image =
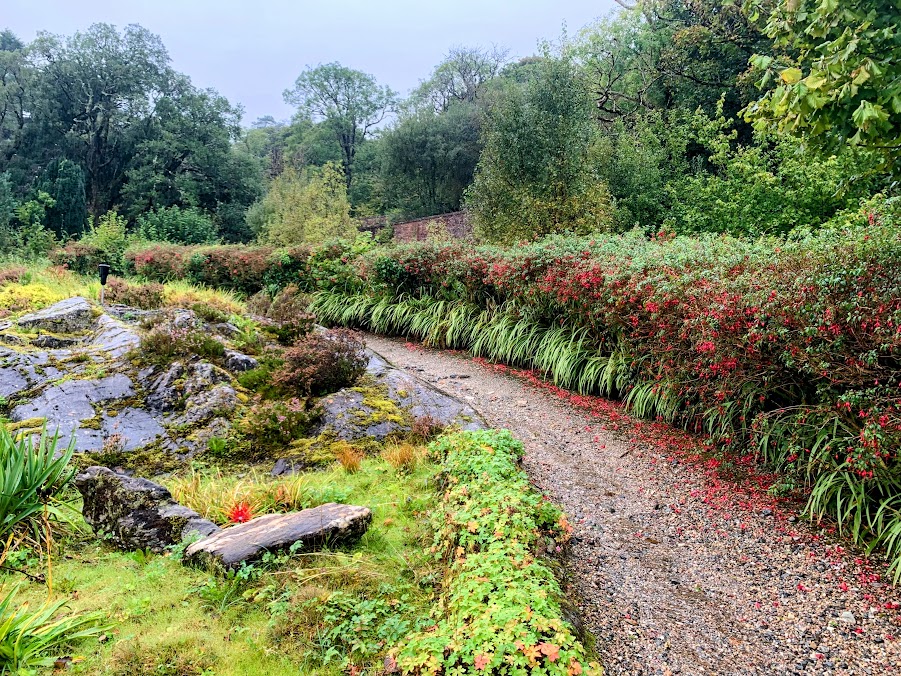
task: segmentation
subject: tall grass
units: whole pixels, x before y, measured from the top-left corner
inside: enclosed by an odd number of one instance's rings
[[[50,545],[54,528],[73,520],[74,515],[69,501],[70,487],[75,471],[69,464],[75,449],[74,442],[59,451],[56,436],[47,435],[46,430],[38,437],[31,436],[15,439],[4,427],[0,427],[0,553],[12,542],[24,542],[43,549]]]
[[[18,588],[11,588],[0,600],[0,674],[17,674],[32,673],[33,668],[53,666],[55,661],[65,650],[78,641],[102,633],[106,628],[100,625],[102,617],[99,613],[59,615],[65,601],[47,602],[32,611],[27,603],[14,603]]]

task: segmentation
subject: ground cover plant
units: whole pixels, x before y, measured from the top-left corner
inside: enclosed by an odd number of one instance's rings
[[[436,624],[428,631],[405,637],[394,659],[402,674],[464,674],[481,672],[495,674],[601,674],[600,668],[591,662],[571,626],[563,620],[560,604],[562,593],[550,568],[539,554],[561,550],[572,530],[561,512],[530,488],[527,476],[517,464],[525,449],[508,431],[478,431],[443,436],[429,446],[430,453],[440,464],[439,480],[443,489],[440,504],[430,515],[435,539],[431,550],[438,559],[450,562],[441,597],[433,612]]]

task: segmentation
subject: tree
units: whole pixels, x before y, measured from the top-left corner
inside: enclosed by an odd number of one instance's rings
[[[42,32],[30,48],[38,74],[36,97],[38,123],[46,126],[52,138],[77,157],[85,172],[90,213],[97,216],[118,201],[127,166],[144,127],[142,123],[150,116],[154,102],[163,96],[170,78],[169,56],[159,38],[138,25],[127,26],[121,34],[110,24],[97,24],[66,39]]]
[[[298,107],[301,114],[309,117],[314,121],[323,121],[337,140],[342,154],[342,166],[348,191],[352,185],[355,156],[359,146],[396,107],[396,94],[388,87],[379,85],[372,75],[351,69],[336,62],[309,68],[297,78],[294,87],[284,91],[285,101]]]
[[[47,209],[47,225],[60,239],[77,238],[83,233],[87,218],[85,184],[85,176],[80,166],[64,158],[52,162],[46,167],[37,184],[37,189],[51,195],[54,204]]]
[[[121,201],[124,213],[133,218],[145,211],[172,206],[198,207],[212,213],[220,202],[236,202],[246,207],[258,198],[262,190],[262,176],[259,167],[242,164],[247,176],[241,177],[229,169],[238,160],[232,143],[239,137],[241,111],[213,90],[200,90],[192,86],[186,77],[180,76],[174,80],[168,93],[157,101],[152,114],[143,122],[143,138],[137,143],[126,173],[127,182],[122,191]]]
[[[499,48],[495,46],[489,49],[470,47],[456,46],[449,51],[445,58],[434,70],[431,76],[420,84],[410,97],[414,107],[421,108],[425,107],[439,113],[447,110],[455,103],[473,103],[481,96],[489,82],[497,76],[507,60],[508,50]]]
[[[758,54],[752,60],[761,87],[767,89],[761,98],[747,107],[745,116],[761,129],[773,129],[807,137],[828,149],[835,149],[846,143],[868,147],[883,153],[895,174],[901,172],[896,160],[901,149],[901,17],[896,0],[848,0],[827,2],[807,0],[748,0],[747,6],[753,18],[766,17],[766,34],[775,41],[775,54]]]
[[[269,243],[284,246],[302,243],[320,243],[336,238],[353,238],[358,233],[350,215],[350,209],[343,174],[335,164],[328,164],[320,168],[308,168],[302,172],[289,168],[271,182],[269,191],[258,208],[254,210],[254,216],[261,225],[260,239]]]
[[[588,162],[592,140],[597,132],[592,116],[592,104],[575,64],[570,59],[546,57],[542,62],[538,76],[524,88],[511,88],[487,113],[483,137],[484,149],[476,170],[474,182],[466,194],[466,205],[472,213],[477,234],[490,241],[508,243],[561,231],[587,232],[610,229],[612,206],[606,186],[592,170]]]
[[[754,98],[751,82],[745,76],[751,54],[769,50],[769,40],[744,14],[735,0],[642,0],[629,6],[628,10],[584,30],[569,49],[585,66],[601,120],[609,123],[623,117],[639,116],[648,111],[678,108],[691,112],[700,107],[712,115],[724,95],[726,114],[734,114]]]
[[[473,103],[458,102],[439,113],[426,109],[405,117],[380,139],[382,159],[381,175],[386,205],[412,216],[427,216],[460,209],[464,191],[471,182],[481,149],[480,136],[480,111]]]

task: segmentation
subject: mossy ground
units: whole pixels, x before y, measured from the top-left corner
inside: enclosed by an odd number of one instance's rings
[[[66,600],[68,613],[99,613],[108,627],[103,640],[87,639],[67,648],[73,660],[67,673],[124,676],[150,674],[176,676],[247,676],[281,674],[333,675],[382,673],[382,657],[406,633],[430,623],[430,610],[443,574],[428,552],[433,537],[425,516],[435,505],[434,466],[426,460],[423,447],[406,444],[402,454],[396,441],[359,443],[359,470],[348,473],[335,458],[350,445],[326,434],[299,442],[316,470],[277,479],[268,475],[275,457],[299,452],[288,443],[263,457],[241,456],[237,437],[219,440],[224,451],[217,455],[211,446],[188,466],[157,444],[128,453],[109,448],[97,453],[75,455],[74,465],[122,466],[166,484],[180,502],[225,526],[234,505],[245,502],[255,514],[301,509],[332,501],[366,506],[374,510],[371,528],[358,543],[343,549],[279,555],[230,575],[184,567],[176,550],[163,555],[120,551],[98,538],[82,523],[58,542],[51,569],[33,557],[12,556],[4,564],[36,575],[36,579],[0,570],[0,590],[21,584],[16,600],[37,608],[48,598],[48,585],[37,579],[44,574],[52,583],[51,600]],[[17,281],[0,286],[0,315],[12,318],[76,294],[97,299],[99,284],[63,270],[36,266]],[[177,307],[203,302],[223,313],[243,311],[234,295],[179,284],[165,285],[165,303]],[[377,387],[361,381],[367,422],[405,422],[408,416]],[[104,366],[73,355],[66,378],[101,377]],[[40,431],[43,419],[13,424],[16,432]],[[98,408],[94,424],[120,407]],[[243,405],[252,403],[246,390],[240,388]]]
[[[327,597],[336,593],[360,603],[382,599],[397,604],[397,620],[420,623],[427,618],[435,587],[441,576],[426,553],[431,537],[425,515],[434,505],[433,466],[421,457],[413,471],[400,472],[380,457],[365,459],[359,471],[351,474],[337,466],[277,481],[248,467],[242,477],[209,467],[167,477],[165,481],[184,502],[220,521],[232,500],[248,500],[294,481],[313,502],[338,499],[373,509],[373,525],[358,544],[343,550],[303,553],[260,565],[243,575],[231,579],[183,566],[177,556],[119,552],[88,535],[72,536],[62,543],[52,571],[54,599],[66,598],[70,612],[101,612],[111,626],[105,641],[87,640],[72,648],[77,660],[68,673],[119,676],[146,674],[244,676],[284,674],[336,675],[346,672],[347,658],[365,673],[379,673],[383,646],[378,647],[379,619],[371,620],[361,631],[374,636],[370,649],[353,651],[358,635],[352,617],[338,617],[324,612]],[[47,586],[27,581],[19,596],[35,605],[46,600]],[[8,574],[0,580],[2,585],[20,581]],[[262,500],[257,502],[261,511],[272,511]]]

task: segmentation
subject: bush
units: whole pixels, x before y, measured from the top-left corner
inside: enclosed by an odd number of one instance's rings
[[[265,310],[265,317],[272,322],[264,326],[266,330],[275,335],[279,342],[286,344],[291,344],[311,331],[315,323],[315,315],[308,311],[312,301],[310,297],[299,293],[297,286],[291,285],[281,291],[268,305]]]
[[[139,216],[137,220],[137,232],[140,237],[152,241],[161,241],[189,245],[214,243],[218,237],[218,230],[215,224],[209,216],[197,208],[191,207],[183,209],[177,206],[166,207]]]
[[[556,549],[568,539],[571,529],[564,516],[532,489],[518,463],[525,449],[509,432],[488,430],[443,436],[428,449],[443,465],[439,480],[446,488],[440,506],[430,516],[435,535],[433,554],[450,565],[442,596],[436,606],[433,630],[407,636],[394,652],[398,668],[406,674],[471,673],[573,675],[602,673],[600,668],[589,660],[572,627],[563,619],[561,607],[562,592],[551,570],[538,556],[546,548]]]
[[[193,249],[172,245],[154,245],[145,248],[128,250],[125,254],[126,265],[139,276],[152,281],[164,282],[184,278],[185,274],[186,257]]]
[[[867,204],[857,213],[840,213],[832,224],[813,234],[799,231],[786,238],[751,241],[723,236],[645,238],[641,233],[587,238],[553,237],[539,243],[509,249],[418,244],[370,255],[357,262],[358,276],[368,275],[372,291],[363,294],[319,293],[313,309],[323,321],[418,337],[434,344],[472,350],[478,355],[539,370],[561,387],[622,398],[636,415],[663,420],[706,435],[725,452],[747,453],[749,448],[811,490],[808,508],[812,515],[831,515],[858,540],[872,544],[884,541],[901,564],[901,516],[901,463],[896,449],[901,448],[901,331],[901,243],[897,202],[883,200]]]
[[[187,259],[185,266],[185,276],[188,281],[221,289],[227,289],[250,295],[262,289],[272,249],[263,247],[257,248],[234,245],[200,248],[193,251]]]
[[[196,355],[208,359],[214,359],[221,358],[224,354],[224,345],[219,341],[200,329],[191,327],[177,327],[170,321],[164,321],[149,330],[141,337],[140,346],[137,356],[143,363],[153,363],[165,365],[175,359]]]
[[[70,512],[66,499],[75,471],[68,466],[75,449],[74,442],[59,451],[57,447],[57,438],[42,431],[39,439],[24,435],[16,440],[4,426],[0,426],[0,555],[4,552],[9,543],[23,541],[44,549],[52,538],[52,527],[70,521]]]
[[[142,309],[155,309],[161,307],[164,302],[164,286],[158,283],[132,284],[115,277],[108,277],[105,295],[107,301],[118,303]]]
[[[239,425],[239,430],[250,441],[252,457],[271,457],[273,453],[278,454],[284,451],[291,442],[304,436],[311,431],[322,415],[321,410],[311,406],[307,400],[296,397],[286,401],[265,401],[251,406]]]
[[[52,250],[49,254],[50,260],[55,264],[66,268],[76,273],[84,275],[96,275],[98,271],[98,264],[107,262],[105,253],[99,246],[81,241],[68,243],[63,247]]]
[[[127,218],[119,216],[115,211],[109,211],[104,215],[95,219],[87,233],[82,238],[80,242],[84,245],[95,247],[103,258],[101,262],[108,263],[114,272],[122,274],[126,271],[124,254],[128,244],[127,229]]]
[[[313,333],[301,339],[283,354],[284,364],[273,373],[273,383],[278,387],[305,395],[322,395],[334,392],[351,385],[364,373],[368,362],[363,339],[357,333],[344,329],[321,333]]]

